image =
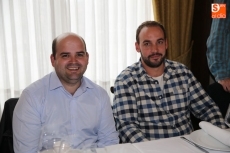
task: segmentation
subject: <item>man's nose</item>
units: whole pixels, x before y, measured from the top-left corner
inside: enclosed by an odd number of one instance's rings
[[[70,61],[72,63],[76,63],[78,60],[79,59],[75,56],[71,56]]]
[[[157,44],[153,44],[151,50],[153,52],[157,52],[158,50],[158,45]]]

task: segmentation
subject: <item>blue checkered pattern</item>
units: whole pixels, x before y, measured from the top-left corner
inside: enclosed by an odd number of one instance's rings
[[[216,3],[222,3],[226,4],[226,9],[227,15],[226,13],[226,18],[217,19],[213,19],[209,37],[207,41],[207,52],[206,52],[209,69],[215,78],[216,81],[222,80],[228,78],[230,78],[230,0],[217,0]]]
[[[114,91],[113,112],[116,123],[116,127],[120,134],[121,141],[124,143],[129,142],[136,142],[147,141],[155,139],[172,137],[181,135],[190,134],[193,130],[190,118],[190,111],[197,117],[210,122],[223,128],[226,128],[224,121],[219,110],[219,109],[202,88],[200,84],[189,70],[182,64],[168,60],[165,60],[165,66],[166,66],[163,77],[164,85],[164,90],[162,91],[157,81],[148,75],[142,66],[140,61],[125,69],[116,79],[114,87]]]

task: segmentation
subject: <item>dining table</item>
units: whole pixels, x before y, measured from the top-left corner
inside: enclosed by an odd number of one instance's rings
[[[193,144],[190,143],[181,138],[182,136],[175,137],[159,139],[155,140],[142,142],[134,143],[126,143],[108,146],[107,146],[103,148],[97,148],[96,151],[98,153],[206,153],[225,153],[230,152],[230,146],[227,146],[221,143],[210,136],[200,129],[191,133],[190,135],[185,135],[182,137],[184,137],[193,142]],[[199,147],[200,147],[205,150],[200,150]]]

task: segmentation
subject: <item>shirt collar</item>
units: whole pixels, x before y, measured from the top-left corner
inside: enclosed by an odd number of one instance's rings
[[[49,88],[50,86],[50,90],[57,89],[55,88],[63,87],[63,86],[58,77],[56,73],[57,72],[51,72],[50,76],[49,80],[50,79],[49,83],[50,82]]]
[[[166,79],[170,77],[170,74],[175,73],[176,69],[175,65],[174,67],[171,61],[167,59],[165,59],[164,63],[165,61],[164,76]],[[139,59],[138,63],[137,61],[137,66],[139,69],[138,68],[138,73],[136,74],[140,74],[139,78],[142,80],[146,78],[148,75],[141,62],[141,59]]]
[[[62,87],[64,88],[57,75],[55,71],[53,72],[51,72],[50,77],[50,90],[53,90],[57,88]],[[77,89],[80,90],[84,91],[88,88],[93,88],[93,86],[89,79],[87,79],[87,78],[83,76],[81,82],[81,86]]]

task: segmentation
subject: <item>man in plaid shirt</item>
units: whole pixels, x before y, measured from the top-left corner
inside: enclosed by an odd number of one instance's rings
[[[209,122],[222,128],[226,128],[224,121],[219,109],[213,101],[202,88],[200,83],[196,79],[187,67],[177,62],[166,59],[165,60],[166,50],[168,46],[164,27],[156,21],[146,21],[139,26],[136,32],[136,49],[141,55],[140,61],[128,67],[122,71],[115,81],[114,90],[113,112],[116,123],[116,127],[120,134],[121,141],[124,143],[130,143],[146,141],[183,135],[190,134],[193,130],[192,124],[190,118],[190,112],[192,112],[196,117]]]
[[[226,92],[230,92],[230,59],[229,61],[230,55],[230,1],[228,0],[216,0],[215,3],[222,4],[226,4],[226,9],[227,15],[226,13],[226,18],[214,19],[213,18],[210,33],[210,35],[207,41],[207,52],[206,52],[208,64],[210,70],[215,79],[223,88]]]

